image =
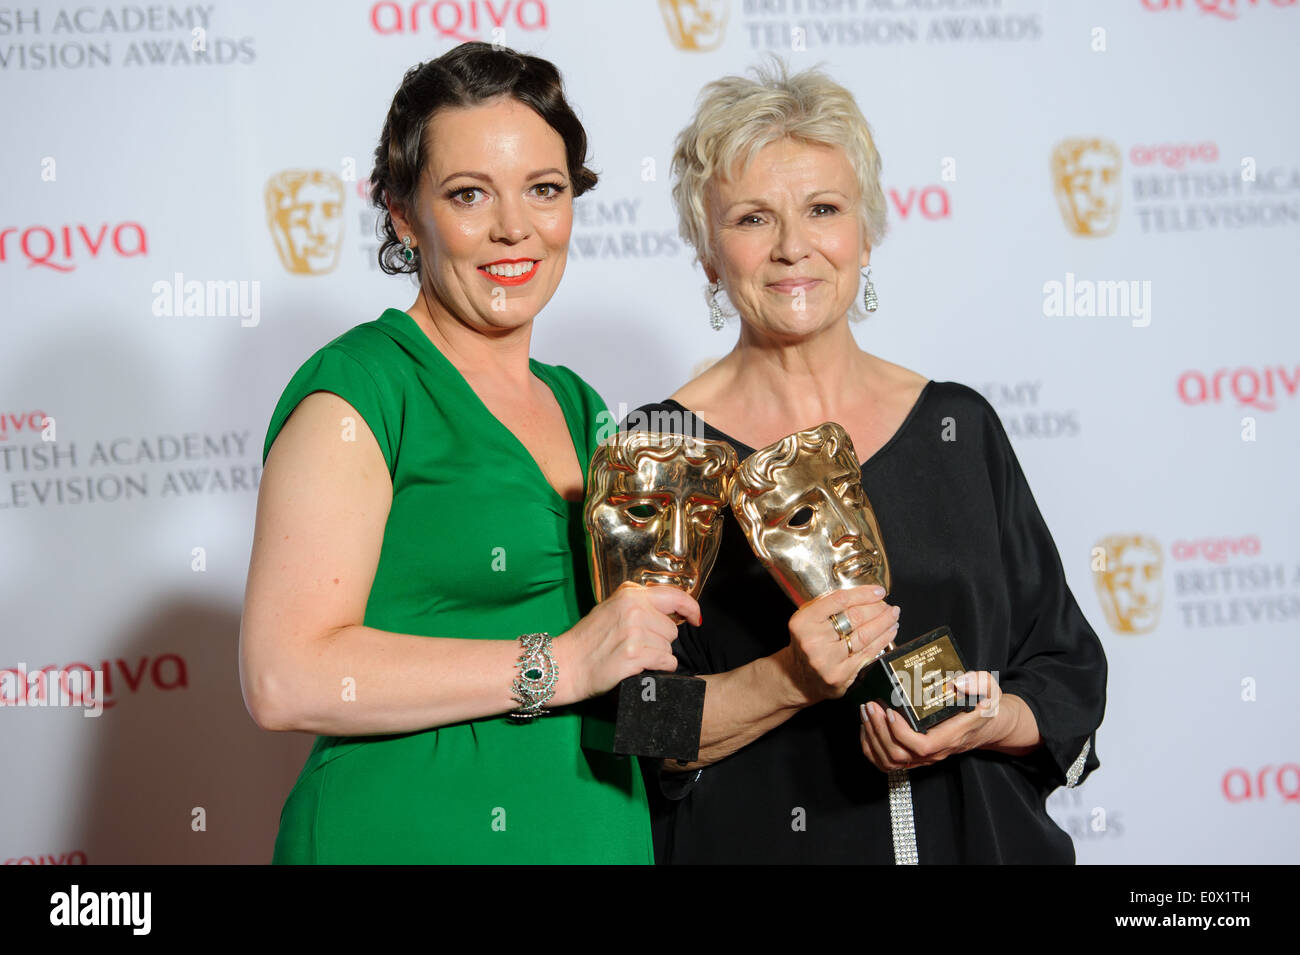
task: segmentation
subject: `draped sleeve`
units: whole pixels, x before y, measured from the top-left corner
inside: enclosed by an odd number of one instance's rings
[[[1077,786],[1099,765],[1094,737],[1104,715],[1107,663],[1099,638],[1085,618],[1069,588],[1059,554],[1007,436],[994,410],[980,397],[985,410],[985,448],[997,510],[1000,543],[1011,615],[1010,656],[998,680],[1003,691],[1021,697],[1033,714],[1045,745],[1028,758],[1032,767],[1056,785]]]

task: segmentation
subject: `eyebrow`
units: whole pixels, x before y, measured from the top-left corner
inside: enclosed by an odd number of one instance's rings
[[[489,183],[493,182],[492,177],[484,172],[467,170],[454,173],[446,177],[439,183],[440,187],[457,178],[463,177],[477,179]],[[562,177],[566,174],[558,168],[550,167],[534,171],[525,176],[527,181],[549,175],[557,175]]]
[[[826,195],[836,195],[846,200],[850,199],[848,195],[836,189],[821,189],[809,193],[805,198],[805,203],[813,201],[816,197]],[[748,198],[742,200],[738,200],[727,206],[724,212],[728,213],[739,206],[751,205],[762,207],[767,205],[766,201],[756,198]]]

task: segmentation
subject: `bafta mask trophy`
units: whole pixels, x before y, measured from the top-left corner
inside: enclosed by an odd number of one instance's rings
[[[1051,175],[1060,210],[1067,227],[1078,236],[1105,236],[1113,232],[1118,222],[1121,199],[1121,154],[1118,146],[1106,139],[1067,139],[1054,148],[1051,159]]]
[[[735,471],[730,494],[731,507],[754,552],[798,607],[828,592],[858,586],[878,585],[890,590],[890,572],[876,516],[861,486],[861,469],[850,438],[841,426],[831,422],[795,433],[748,456]],[[874,699],[900,712],[917,732],[975,705],[957,694],[952,681],[966,670],[950,630],[943,626],[896,648],[891,642],[861,673],[846,697],[858,704]],[[830,623],[844,640],[851,640],[852,626],[842,612],[832,616]]]
[[[1110,625],[1118,633],[1144,634],[1154,630],[1159,620],[1163,593],[1162,570],[1163,553],[1157,540],[1143,535],[1108,535],[1099,542],[1105,560],[1099,573],[1093,574],[1099,601]]]
[[[329,273],[337,264],[342,244],[344,221],[344,185],[338,174],[323,170],[286,170],[272,176],[266,184],[265,201],[268,224],[282,264],[291,273],[308,275]]]
[[[634,431],[618,433],[597,448],[590,465],[584,517],[589,539],[593,591],[601,601],[626,581],[651,586],[674,586],[697,598],[716,558],[721,542],[723,514],[737,455],[729,444],[670,433]],[[608,752],[690,762],[697,758],[706,682],[699,678],[667,672],[648,671],[624,681],[583,715],[583,746]]]

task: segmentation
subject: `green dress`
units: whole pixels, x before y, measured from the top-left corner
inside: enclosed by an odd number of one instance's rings
[[[521,633],[546,631],[555,636],[571,627],[592,605],[580,504],[567,502],[552,488],[523,444],[489,412],[461,375],[407,313],[391,308],[373,322],[357,326],[320,349],[295,373],[273,413],[262,459],[295,406],[312,391],[330,391],[345,399],[366,421],[386,457],[394,495],[363,623],[379,630],[440,637],[513,640]],[[395,735],[318,738],[282,810],[273,863],[653,863],[645,788],[634,760],[587,752],[580,747],[580,716],[569,707],[521,724],[501,716]],[[594,451],[604,402],[570,369],[529,361],[533,374],[550,387],[562,409],[580,461],[585,466]]]

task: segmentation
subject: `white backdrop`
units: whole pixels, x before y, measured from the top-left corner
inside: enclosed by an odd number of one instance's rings
[[[1292,278],[1300,245],[1300,131],[1295,124],[1300,16],[1295,0],[733,0],[713,3],[520,0],[277,2],[182,5],[28,3],[0,6],[1,119],[0,576],[0,760],[0,858],[9,863],[269,862],[279,812],[311,738],[259,732],[243,708],[235,663],[265,425],[291,372],[326,340],[414,298],[410,281],[379,273],[364,182],[386,109],[405,69],[466,39],[494,39],[555,61],[589,132],[599,187],[579,202],[567,276],[535,327],[534,356],[576,369],[618,410],[665,397],[736,336],[709,330],[701,274],[680,239],[669,199],[670,146],[703,83],[781,51],[795,68],[822,63],[859,98],[883,157],[891,231],[872,259],[881,310],[855,330],[864,347],[937,379],[962,381],[984,391],[1006,422],[1083,609],[1104,639],[1111,675],[1096,775],[1048,804],[1087,862],[1294,862],[1300,843],[1300,768],[1293,680],[1300,667],[1300,537],[1295,505],[1300,337]],[[107,708],[95,719],[78,706],[44,706],[21,672],[104,669]],[[166,307],[189,282],[233,282],[247,309],[239,309]],[[301,208],[277,244],[265,201],[270,182],[292,183],[272,198]]]

